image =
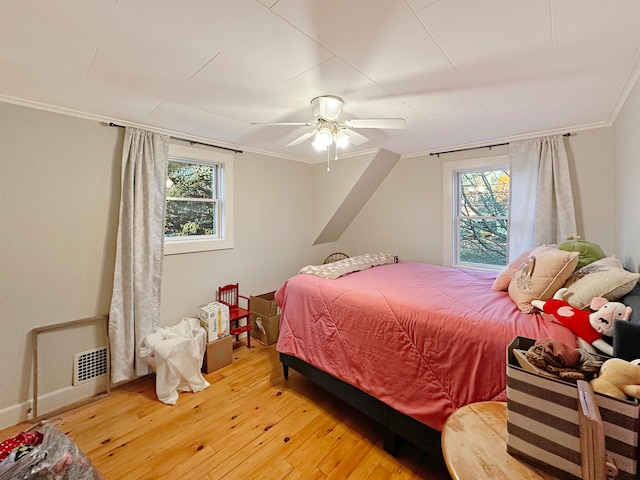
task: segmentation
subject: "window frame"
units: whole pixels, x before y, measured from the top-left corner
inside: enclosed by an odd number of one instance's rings
[[[233,163],[234,155],[193,146],[170,144],[168,156],[170,160],[174,158],[181,161],[213,165],[219,165],[218,193],[217,197],[219,218],[219,236],[208,235],[164,237],[164,255],[182,254],[229,249],[234,248],[233,229]],[[167,200],[165,196],[165,209]]]
[[[458,208],[458,189],[457,180],[459,172],[479,171],[484,170],[497,170],[501,169],[510,170],[510,159],[508,154],[453,161],[443,163],[443,218],[444,222],[443,229],[443,265],[452,267],[496,271],[503,270],[504,266],[463,262],[458,262],[458,245],[456,228]],[[507,265],[509,259],[507,248]]]

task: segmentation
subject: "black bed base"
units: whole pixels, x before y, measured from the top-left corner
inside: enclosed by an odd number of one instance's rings
[[[283,366],[284,378],[288,379],[288,369],[291,367],[321,387],[380,424],[384,430],[384,450],[395,456],[397,454],[400,438],[410,442],[417,447],[427,453],[432,452],[434,448],[440,449],[440,433],[410,417],[398,411],[381,401],[357,388],[334,377],[291,355],[280,353],[280,360]]]

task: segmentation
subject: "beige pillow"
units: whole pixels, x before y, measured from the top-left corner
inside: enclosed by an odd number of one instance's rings
[[[521,311],[528,313],[533,311],[531,300],[549,300],[558,289],[562,287],[574,271],[580,255],[576,252],[566,252],[551,246],[540,246],[530,252],[529,257],[535,257],[535,264],[532,272],[529,288],[525,289],[520,288],[516,280],[519,273],[515,274],[508,288],[509,295]]]
[[[595,261],[575,271],[568,279],[564,286],[568,288],[563,299],[573,306],[580,309],[586,308],[594,297],[603,297],[610,301],[617,301],[632,290],[639,278],[640,274],[630,272],[624,269],[621,263],[616,257],[612,256]]]
[[[494,282],[491,288],[496,291],[507,291],[512,278],[522,265],[527,262],[527,258],[528,258],[532,250],[528,250],[520,255],[516,259],[511,262],[499,273]]]

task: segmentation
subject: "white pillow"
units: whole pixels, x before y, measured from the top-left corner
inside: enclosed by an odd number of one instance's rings
[[[594,297],[603,297],[610,301],[617,301],[632,290],[639,278],[640,274],[630,272],[624,269],[621,263],[616,257],[612,256],[595,261],[575,271],[569,278],[565,284],[568,290],[563,299],[573,306],[580,309],[587,308]]]

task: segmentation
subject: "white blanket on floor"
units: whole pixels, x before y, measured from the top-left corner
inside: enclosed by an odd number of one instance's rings
[[[211,385],[202,376],[201,369],[206,343],[206,333],[196,318],[184,318],[180,323],[171,327],[162,327],[146,337],[140,350],[141,357],[145,359],[156,373],[156,392],[159,400],[165,404],[175,405],[178,399],[178,391],[191,391],[196,393]]]

